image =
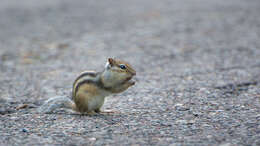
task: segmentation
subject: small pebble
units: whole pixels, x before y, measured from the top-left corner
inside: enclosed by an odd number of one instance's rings
[[[23,127],[22,132],[28,132],[28,130],[24,128]]]

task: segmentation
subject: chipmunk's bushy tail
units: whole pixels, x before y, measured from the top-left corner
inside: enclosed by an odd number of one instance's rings
[[[45,101],[44,104],[39,107],[37,111],[40,113],[52,113],[55,109],[64,108],[71,109],[75,111],[76,109],[75,103],[70,99],[67,97],[62,96],[58,96],[58,97],[51,98]]]

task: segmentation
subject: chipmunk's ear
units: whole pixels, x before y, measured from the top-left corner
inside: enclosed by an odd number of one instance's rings
[[[115,62],[114,59],[110,58],[108,58],[108,63],[112,66],[113,66]]]
[[[114,64],[115,61],[111,58],[108,58],[108,60],[105,66],[106,69],[110,69]]]

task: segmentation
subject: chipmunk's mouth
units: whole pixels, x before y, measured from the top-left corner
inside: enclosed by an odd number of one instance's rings
[[[132,77],[129,77],[125,80],[128,81],[132,79]]]
[[[125,83],[131,80],[132,78],[133,77],[129,77],[125,79],[123,83]]]
[[[128,82],[133,82],[135,81],[131,81],[132,77],[129,77],[125,79],[123,83],[124,84]]]

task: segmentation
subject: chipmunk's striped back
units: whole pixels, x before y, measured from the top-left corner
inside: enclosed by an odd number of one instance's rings
[[[75,80],[73,84],[73,89],[72,96],[73,100],[76,95],[77,91],[80,86],[81,85],[85,83],[96,83],[98,80],[98,73],[94,71],[84,71],[86,72],[82,72]]]

